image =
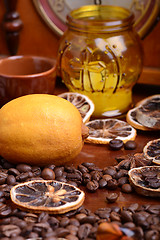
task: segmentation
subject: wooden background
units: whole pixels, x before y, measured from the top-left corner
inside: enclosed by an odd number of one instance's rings
[[[17,2],[17,7],[16,9],[20,15],[20,19],[21,19],[23,23],[23,27],[20,33],[20,38],[18,50],[17,55],[29,54],[36,55],[46,56],[56,58],[59,42],[59,37],[57,37],[41,18],[37,12],[33,3],[32,0],[21,0]],[[152,30],[145,38],[142,42],[143,47],[144,51],[144,65],[143,72],[138,82],[141,83],[145,83],[157,85],[160,85],[160,21],[152,28]],[[8,49],[6,43],[5,36],[2,24],[0,26],[0,55],[9,55]],[[5,11],[4,1],[0,1],[0,22],[2,23]]]

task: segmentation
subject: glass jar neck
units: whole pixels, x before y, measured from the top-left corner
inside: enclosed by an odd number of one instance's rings
[[[88,5],[81,7],[70,12],[71,13],[67,16],[68,26],[69,28],[76,31],[95,33],[108,32],[122,31],[125,29],[131,28],[134,22],[134,15],[127,9],[118,6],[96,5]]]

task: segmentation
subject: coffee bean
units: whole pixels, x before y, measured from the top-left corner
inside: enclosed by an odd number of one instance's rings
[[[94,192],[98,189],[99,185],[97,181],[93,180],[94,181],[89,181],[86,186],[89,191]]]
[[[18,164],[16,168],[17,168],[18,171],[22,173],[23,172],[27,172],[31,171],[32,168],[30,168],[32,167],[26,164]]]
[[[109,142],[109,146],[111,150],[120,150],[123,146],[123,141],[119,139],[114,139]]]
[[[122,177],[118,179],[118,186],[122,187],[121,186],[128,183],[129,182],[128,177]]]
[[[100,178],[99,184],[99,188],[103,188],[107,186],[107,181],[106,180],[102,178],[101,180]]]
[[[52,216],[48,219],[48,221],[50,225],[53,230],[59,227],[59,220],[56,218]]]
[[[106,181],[110,180],[111,178],[112,180],[112,176],[107,174],[103,175],[102,178]]]
[[[112,203],[116,202],[117,198],[118,200],[119,195],[116,193],[112,193],[108,192],[106,196],[106,200],[110,203]]]
[[[69,218],[67,217],[65,217],[61,219],[60,224],[61,227],[66,227],[70,222]]]
[[[115,167],[109,166],[111,167],[107,167],[103,169],[103,175],[107,175],[105,174],[112,176],[114,178],[116,176],[117,172]]]
[[[65,172],[70,173],[74,173],[76,170],[76,168],[72,166],[65,166],[64,169]]]
[[[160,205],[150,205],[152,206],[148,206],[147,210],[149,213],[156,214],[160,214]]]
[[[105,219],[107,220],[107,218],[109,222],[110,212],[111,214],[111,208],[101,208],[97,210],[96,209],[95,214],[99,216],[100,218]]]
[[[34,232],[30,232],[30,234],[28,236],[29,239],[38,239],[39,235],[38,233]]]
[[[62,238],[68,235],[70,234],[68,233],[70,233],[68,229],[64,228],[58,228],[55,230],[56,232],[57,237],[60,237],[58,238],[62,237]]]
[[[87,216],[85,215],[87,214],[81,213],[77,214],[75,215],[77,216],[75,216],[78,221],[79,219],[79,221]]]
[[[85,223],[94,224],[97,220],[96,216],[87,216],[85,217],[81,219],[80,218],[80,222],[81,224]]]
[[[133,222],[132,212],[124,210],[122,210],[121,213],[121,217],[122,221],[127,222]]]
[[[118,188],[118,183],[116,179],[111,179],[109,180],[108,180],[107,184],[107,188],[111,190],[114,190]]]
[[[112,211],[110,215],[110,217],[112,221],[116,221],[120,222],[121,220],[120,214],[116,212]]]
[[[130,184],[126,183],[127,184],[123,184],[121,187],[122,192],[127,193],[131,193],[133,190],[132,186]]]
[[[26,228],[27,226],[27,222],[19,219],[15,222],[13,223],[22,229]]]
[[[111,209],[111,211],[113,211],[117,213],[120,213],[121,209],[119,206],[112,206]]]
[[[87,168],[96,166],[94,165],[96,164],[88,162],[85,162],[81,164]]]
[[[8,176],[9,175],[3,172],[0,172],[0,185],[3,185],[5,183]]]
[[[44,240],[57,240],[57,237],[53,236],[49,236],[51,237],[45,237]]]
[[[91,171],[90,173],[92,180],[96,180],[97,182],[102,178],[103,174],[103,173],[96,170],[95,171]]]
[[[47,222],[49,218],[49,214],[45,212],[43,212],[39,214],[38,218],[38,222]]]
[[[3,217],[9,216],[12,212],[12,211],[11,207],[5,204],[2,204],[0,207],[0,215],[1,219]]]
[[[76,170],[76,171],[72,173],[68,173],[67,175],[67,179],[71,181],[80,182],[82,181],[82,173],[78,170]]]
[[[127,209],[132,212],[135,212],[138,208],[139,207],[138,203],[134,203],[130,205]]]
[[[62,177],[64,169],[64,167],[56,167],[54,170],[55,176],[57,180],[58,177]]]
[[[46,180],[54,180],[55,178],[55,174],[53,170],[49,168],[44,168],[41,174],[42,178],[44,178]]]
[[[127,141],[124,145],[124,148],[127,150],[134,150],[137,146],[136,142],[132,140]]]
[[[84,180],[82,180],[85,185],[90,181],[91,181],[91,175],[88,173],[83,173],[82,178]]]
[[[91,230],[92,226],[91,224],[85,223],[87,224],[83,224],[79,227],[78,234],[77,234],[79,239],[86,239],[88,236]]]
[[[53,164],[51,164],[46,167],[49,168],[53,170],[55,169],[55,165]]]
[[[148,240],[159,240],[160,238],[160,233],[156,230],[148,230],[150,231],[146,231],[145,235],[145,239]]]
[[[70,234],[75,235],[73,236],[77,235],[78,229],[78,227],[70,224],[65,228],[69,230]]]
[[[9,225],[5,225],[1,226],[1,230],[3,235],[7,237],[13,237],[14,235],[14,237],[19,235],[21,232],[20,228],[18,226],[11,224]]]
[[[26,180],[28,177],[28,173],[30,172],[24,172],[20,173],[20,174],[16,176],[16,180],[21,182]]]
[[[78,240],[78,238],[74,235],[70,234],[66,236],[66,239],[69,240]]]
[[[79,165],[78,166],[79,171],[83,174],[84,173],[86,173],[90,170],[86,169],[88,168],[86,167],[81,164]]]
[[[26,239],[21,236],[15,236],[17,237],[12,237],[11,240],[24,240]]]
[[[130,169],[131,161],[128,156],[128,159],[126,159],[120,162],[116,167],[117,170],[123,169],[128,170]]]
[[[33,226],[33,231],[38,233],[41,234],[43,230],[44,231],[48,231],[49,227],[49,223],[47,221],[46,223],[42,222],[43,223],[35,223]]]
[[[70,218],[70,224],[71,224],[78,227],[80,224],[80,222],[75,218]]]
[[[16,176],[20,174],[20,172],[15,168],[11,168],[8,170],[8,174],[10,174]]]
[[[116,173],[115,178],[118,179],[122,177],[127,177],[128,175],[128,170],[122,169],[121,169]]]
[[[56,180],[62,182],[66,183],[67,181],[66,177],[62,176],[61,177],[57,177]]]
[[[148,216],[146,220],[147,220],[147,222],[151,225],[158,225],[160,222],[160,220],[158,216],[154,215],[149,215],[151,216]]]
[[[4,170],[5,169],[14,168],[14,164],[10,163],[6,161],[5,161],[3,165]]]
[[[34,177],[40,176],[41,175],[41,171],[40,167],[36,166],[33,166],[31,170],[31,172],[32,172]]]
[[[132,229],[136,227],[135,223],[131,222],[127,222],[123,224],[123,227]]]
[[[25,221],[28,222],[34,223],[37,222],[38,218],[39,217],[35,214],[29,213],[27,213],[24,218]]]

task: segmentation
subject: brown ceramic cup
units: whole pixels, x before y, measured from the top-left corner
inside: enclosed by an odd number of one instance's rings
[[[29,56],[16,56],[8,57],[0,59],[0,106],[4,105],[4,104],[13,99],[19,97],[23,95],[39,93],[53,94],[55,86],[56,80],[56,64],[55,60],[49,58],[37,56]]]

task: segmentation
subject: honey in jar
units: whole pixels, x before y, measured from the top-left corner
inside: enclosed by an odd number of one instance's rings
[[[134,15],[127,9],[118,6],[96,5],[90,5],[81,7],[70,12],[70,13],[67,17],[68,28],[62,37],[60,41],[58,60],[59,70],[62,80],[71,92],[77,92],[88,96],[95,103],[95,111],[93,116],[97,118],[117,116],[126,112],[132,106],[132,89],[139,77],[142,69],[142,50],[139,36],[138,35],[133,26],[134,20]]]

